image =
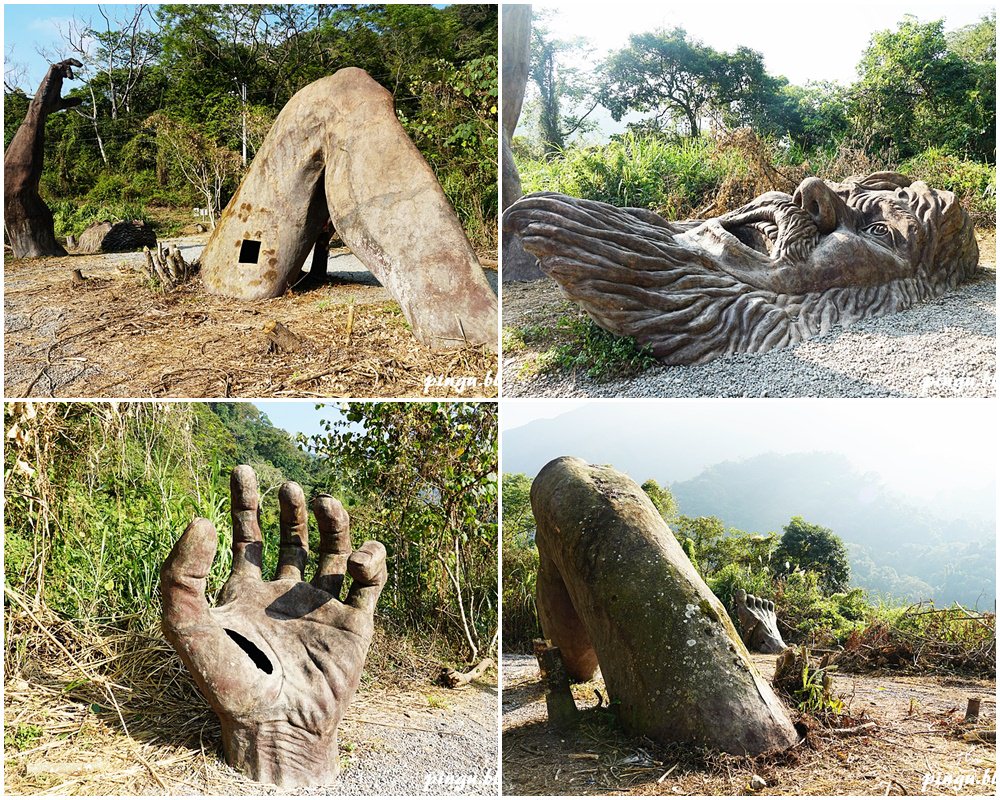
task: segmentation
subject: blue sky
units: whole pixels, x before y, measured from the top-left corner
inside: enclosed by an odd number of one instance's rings
[[[308,435],[319,434],[324,432],[320,424],[321,420],[336,420],[342,417],[337,403],[326,403],[317,411],[316,401],[296,401],[257,401],[253,404],[269,418],[272,424],[294,435],[301,433]]]

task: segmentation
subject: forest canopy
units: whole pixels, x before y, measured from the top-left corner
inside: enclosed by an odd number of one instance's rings
[[[280,110],[296,91],[347,66],[364,68],[393,95],[399,120],[433,168],[475,246],[492,247],[496,234],[497,6],[453,5],[442,9],[427,5],[168,4],[160,5],[96,6],[90,19],[74,18],[60,29],[62,41],[52,60],[75,56],[84,63],[80,82],[67,82],[65,95],[83,99],[80,108],[48,118],[42,194],[55,212],[58,236],[77,232],[100,216],[148,217],[152,208],[190,209],[211,204],[216,212],[227,202]],[[36,87],[5,79],[5,148],[10,143]],[[206,193],[190,165],[199,163],[220,185],[219,193]]]

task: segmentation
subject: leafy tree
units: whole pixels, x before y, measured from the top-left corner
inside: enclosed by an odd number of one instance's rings
[[[347,485],[367,501],[360,510],[360,526],[368,538],[378,538],[386,545],[389,558],[390,581],[383,595],[388,614],[411,623],[427,624],[443,620],[460,630],[472,662],[493,649],[497,641],[497,413],[495,403],[368,403],[343,403],[343,419],[324,423],[327,432],[308,439],[309,448],[326,462],[320,478]]]
[[[801,571],[811,571],[817,573],[820,587],[828,593],[846,591],[849,585],[850,569],[847,552],[842,540],[829,529],[806,521],[801,516],[794,516],[785,528],[773,557],[782,575]]]
[[[599,94],[600,102],[607,107],[616,121],[630,111],[653,112],[658,123],[682,121],[691,137],[699,136],[704,118],[711,117],[730,126],[762,121],[768,107],[780,103],[779,91],[783,80],[771,77],[765,72],[762,54],[742,46],[731,54],[719,51],[700,42],[689,39],[684,29],[678,28],[633,35],[625,48],[609,56],[603,67],[606,84]]]
[[[991,96],[989,82],[982,81],[980,71],[949,47],[942,20],[924,24],[907,15],[894,30],[875,33],[858,66],[859,80],[852,88],[851,117],[854,133],[874,149],[890,148],[901,158],[907,158],[930,146],[944,146],[985,159],[995,159],[995,80]]]
[[[650,499],[665,521],[670,522],[677,516],[678,510],[678,506],[676,501],[667,486],[661,486],[652,478],[644,482],[641,486],[642,489]]]
[[[591,99],[591,80],[583,71],[570,65],[570,60],[578,60],[586,51],[586,40],[579,38],[568,40],[556,39],[539,20],[542,15],[536,14],[532,24],[529,78],[538,92],[537,105],[538,128],[544,157],[551,158],[565,149],[567,138],[577,132],[588,130],[586,119],[598,105],[597,101]],[[590,107],[582,113],[571,113],[566,106],[572,106],[574,110],[582,102]]]
[[[535,525],[530,502],[530,495],[531,479],[521,473],[504,473],[502,481],[503,523],[504,543],[509,538],[522,537],[534,530]]]

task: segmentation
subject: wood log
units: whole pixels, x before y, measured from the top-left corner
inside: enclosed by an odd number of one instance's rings
[[[533,648],[545,690],[546,702],[549,724],[558,729],[562,729],[573,726],[578,722],[579,712],[572,694],[568,672],[559,649],[544,639],[534,639]]]
[[[71,272],[71,283],[74,285],[82,285],[86,280],[82,273],[80,269],[73,269]]]
[[[443,667],[439,677],[440,682],[445,686],[453,689],[470,683],[474,680],[482,676],[488,669],[494,665],[494,660],[487,658],[482,660],[472,669],[463,673],[451,668]]]
[[[295,352],[301,349],[304,343],[303,339],[281,323],[277,321],[270,321],[264,325],[264,330],[269,342],[269,352],[276,353],[284,353]]]

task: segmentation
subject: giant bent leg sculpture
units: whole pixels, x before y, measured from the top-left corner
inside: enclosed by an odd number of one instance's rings
[[[314,578],[308,583],[302,581],[308,555],[307,506],[301,487],[289,481],[280,488],[280,557],[275,580],[262,580],[262,538],[258,520],[257,480],[250,466],[238,466],[232,473],[233,558],[231,575],[220,593],[220,605],[210,608],[204,591],[216,550],[217,534],[209,520],[195,519],[175,545],[161,570],[164,633],[191,673],[200,690],[220,719],[226,762],[255,780],[286,788],[330,784],[338,774],[337,727],[357,689],[373,632],[373,613],[386,578],[384,546],[371,540],[352,553],[348,516],[339,501],[321,494],[312,505],[320,533],[320,555]],[[353,582],[343,602],[339,598],[346,571]]]
[[[797,742],[797,734],[781,702],[756,670],[726,611],[695,570],[650,500],[633,480],[609,467],[590,465],[577,458],[562,457],[547,464],[533,481],[531,496],[540,559],[536,596],[543,632],[561,651],[572,678],[589,680],[599,664],[614,708],[625,729],[661,742],[690,742],[737,754],[754,754],[787,748]]]
[[[431,169],[396,119],[391,95],[362,70],[350,67],[306,86],[289,101],[276,120],[236,194],[226,208],[201,257],[203,280],[209,292],[250,300],[280,296],[299,273],[329,219],[345,243],[400,304],[418,339],[434,349],[478,343],[497,348],[497,300],[456,217]]]
[[[75,59],[67,59],[50,66],[34,97],[30,103],[25,117],[5,153],[4,160],[4,229],[16,258],[66,255],[66,251],[55,239],[53,214],[39,194],[39,184],[43,169],[45,123],[50,114],[81,104],[80,98],[63,98],[61,94],[64,78],[73,79],[73,67],[82,68],[82,63]]]

